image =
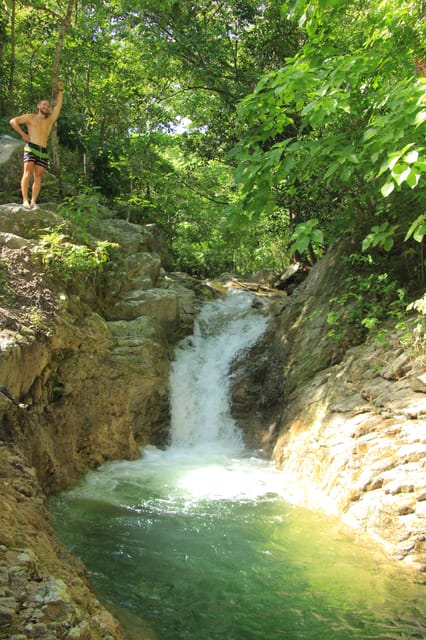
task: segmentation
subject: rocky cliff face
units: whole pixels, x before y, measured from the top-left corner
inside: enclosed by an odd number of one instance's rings
[[[271,455],[285,476],[290,494],[299,503],[337,513],[352,525],[369,533],[395,558],[425,573],[426,567],[426,375],[423,359],[412,349],[401,345],[401,332],[390,325],[384,339],[356,345],[357,339],[346,330],[338,344],[330,334],[326,316],[334,309],[331,300],[343,292],[342,246],[332,249],[291,296],[276,303],[268,333],[243,362],[234,363],[233,414],[249,434],[249,441]]]
[[[111,459],[137,457],[142,443],[165,444],[167,437],[169,364],[175,342],[192,329],[195,294],[176,277],[167,276],[161,266],[160,245],[156,230],[109,218],[102,221],[91,232],[100,240],[107,239],[118,244],[113,261],[107,264],[104,273],[94,278],[77,278],[67,283],[52,277],[34,259],[34,248],[43,229],[60,223],[52,205],[36,211],[26,211],[18,205],[0,205],[1,290],[0,295],[0,473],[2,481],[0,493],[2,515],[0,525],[0,637],[20,639],[30,637],[51,638],[122,638],[117,623],[99,604],[88,589],[84,570],[54,538],[44,496],[74,484],[85,471]]]
[[[60,285],[32,266],[31,243],[24,235],[57,220],[55,214],[48,210],[28,212],[17,206],[0,205],[0,236],[3,262],[8,273],[4,273],[9,297],[3,330],[0,334],[0,379],[7,392],[0,394],[3,416],[9,416],[13,407],[18,418],[14,421],[3,419],[0,436],[4,440],[12,439],[23,447],[30,463],[34,465],[44,488],[49,491],[61,489],[71,484],[89,467],[112,458],[136,457],[139,445],[148,442],[162,445],[167,437],[168,409],[167,379],[171,349],[178,338],[192,328],[194,293],[165,277],[159,256],[154,249],[156,232],[111,218],[98,226],[99,238],[112,238],[119,245],[118,254],[95,285],[86,281]]]
[[[85,568],[55,539],[46,505],[46,498],[37,479],[34,468],[30,466],[18,446],[2,442],[0,446],[0,488],[1,508],[0,531],[0,638],[11,640],[70,638],[85,640],[124,640],[117,622],[100,604],[90,592]]]

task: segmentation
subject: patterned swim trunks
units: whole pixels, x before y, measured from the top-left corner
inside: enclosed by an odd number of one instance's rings
[[[36,165],[41,166],[47,169],[49,160],[47,150],[46,148],[30,142],[26,142],[24,149],[24,162],[34,162]]]

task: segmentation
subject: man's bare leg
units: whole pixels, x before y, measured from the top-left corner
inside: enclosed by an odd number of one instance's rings
[[[44,167],[36,165],[34,168],[34,180],[32,188],[31,208],[37,208],[36,202],[41,188],[42,181],[42,177],[45,170]]]
[[[25,209],[30,209],[30,204],[28,198],[28,194],[30,181],[32,176],[34,172],[35,166],[33,162],[24,162],[24,168],[22,177],[21,182],[21,189],[23,200],[23,205]]]

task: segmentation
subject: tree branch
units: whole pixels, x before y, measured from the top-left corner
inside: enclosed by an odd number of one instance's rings
[[[223,200],[219,200],[209,195],[198,190],[187,182],[186,180],[181,177],[180,176],[180,181],[182,182],[184,186],[201,197],[216,204],[226,206],[230,203],[229,202],[228,200],[224,201]]]

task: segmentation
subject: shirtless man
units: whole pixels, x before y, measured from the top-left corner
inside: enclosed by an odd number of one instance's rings
[[[24,149],[24,168],[21,183],[21,188],[23,200],[23,207],[27,209],[38,209],[36,203],[41,187],[43,173],[48,166],[47,142],[52,128],[58,117],[62,107],[64,83],[58,81],[58,94],[56,103],[52,110],[48,100],[40,101],[37,105],[37,113],[25,114],[10,119],[10,125],[21,137],[26,143]],[[31,202],[27,199],[31,177],[33,177],[32,193]],[[22,124],[26,125],[27,133],[21,128]]]

